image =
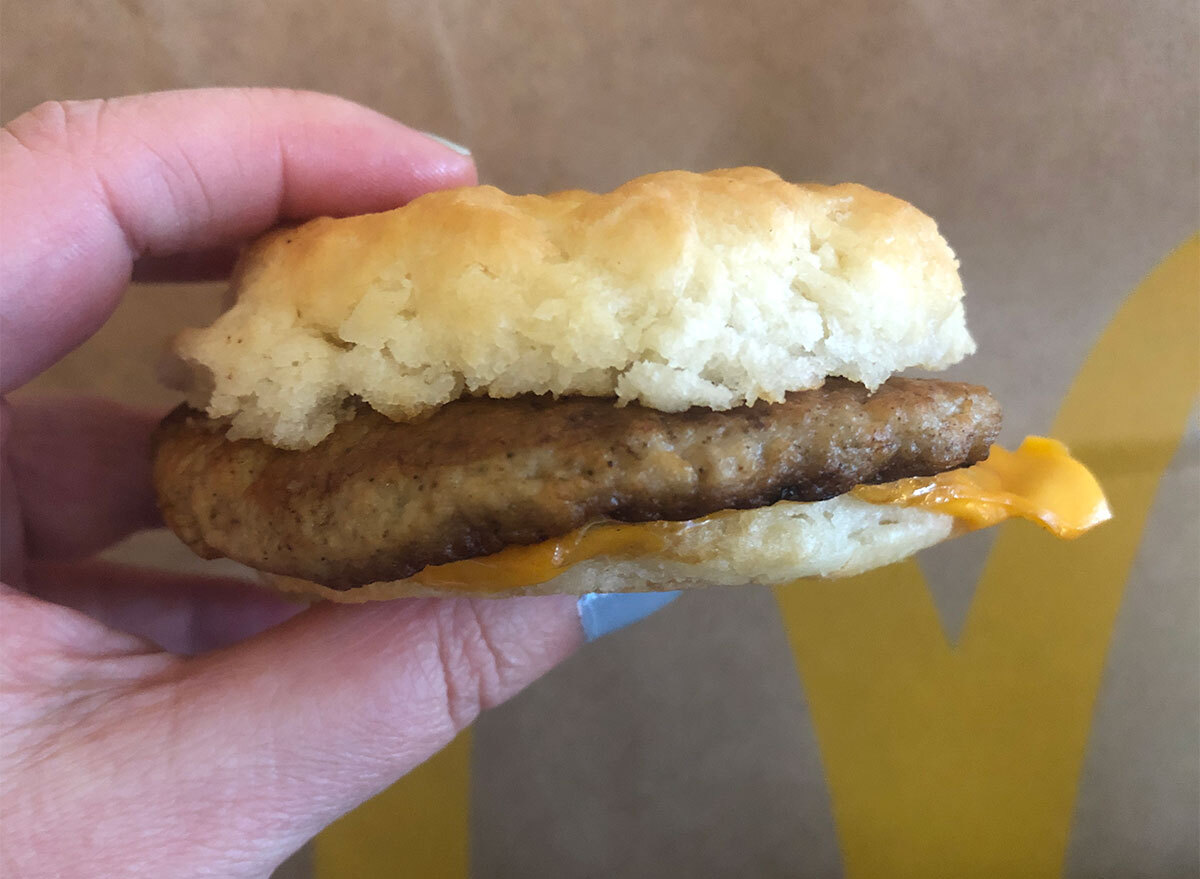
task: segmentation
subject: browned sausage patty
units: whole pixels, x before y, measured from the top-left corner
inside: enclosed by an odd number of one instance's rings
[[[1000,407],[983,387],[938,381],[893,379],[871,395],[859,384],[833,379],[819,389],[789,394],[786,401],[718,412],[701,408],[669,414],[634,405],[618,408],[607,398],[464,399],[447,405],[420,423],[395,423],[364,406],[319,445],[304,451],[280,450],[259,441],[225,439],[224,425],[183,407],[166,418],[157,435],[155,473],[161,505],[169,526],[202,557],[226,556],[262,570],[312,580],[337,589],[407,577],[427,566],[486,555],[509,545],[536,543],[599,519],[638,521],[690,519],[723,509],[752,509],[782,500],[814,501],[837,496],[856,485],[933,474],[982,460],[1000,427]]]

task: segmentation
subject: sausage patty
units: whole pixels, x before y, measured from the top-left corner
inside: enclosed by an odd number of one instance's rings
[[[629,522],[693,519],[722,509],[750,509],[783,500],[816,501],[842,494],[856,485],[934,474],[982,460],[1000,428],[1000,407],[983,387],[941,381],[892,379],[872,394],[859,384],[832,379],[819,389],[788,394],[786,401],[717,412],[701,408],[668,414],[636,405],[618,407],[608,398],[466,398],[446,405],[422,422],[397,424],[363,405],[316,447],[300,451],[280,450],[257,440],[227,440],[226,425],[182,406],[166,418],[156,437],[155,479],[166,523],[197,553],[207,558],[225,556],[265,571],[299,577],[339,589],[407,577],[425,567],[494,553],[508,545],[537,543],[602,518]]]

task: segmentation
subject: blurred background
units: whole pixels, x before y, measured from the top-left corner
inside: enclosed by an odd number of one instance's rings
[[[270,85],[334,92],[471,147],[483,181],[516,192],[608,187],[652,170],[757,164],[796,180],[853,180],[900,195],[934,216],[961,259],[969,318],[980,352],[953,375],[987,384],[1006,407],[1005,444],[1047,429],[1082,362],[1131,289],[1200,225],[1200,12],[1193,0],[1051,4],[1027,0],[852,0],[838,4],[786,0],[509,3],[221,0],[41,0],[6,5],[0,38],[0,114],[6,122],[45,99],[89,98],[194,86]],[[661,615],[576,658],[526,694],[480,721],[472,741],[469,846],[473,875],[840,876],[843,860],[813,723],[775,598],[767,589],[690,594]],[[1112,632],[1071,824],[1064,870],[1068,876],[1200,875],[1197,828],[1200,817],[1200,631],[1197,484],[1200,461],[1194,417],[1159,490]],[[158,384],[154,366],[167,339],[181,327],[208,323],[218,313],[221,285],[134,286],[103,331],[20,393],[87,392],[165,410],[177,398]],[[975,535],[926,554],[920,562],[951,644],[966,616],[991,538]],[[167,534],[141,535],[114,551],[122,559],[179,567],[201,566]],[[310,851],[285,868],[297,877],[313,873]]]

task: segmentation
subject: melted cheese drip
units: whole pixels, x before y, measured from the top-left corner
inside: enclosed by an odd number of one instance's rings
[[[875,486],[859,486],[852,490],[852,495],[866,502],[917,507],[954,516],[963,530],[974,530],[991,526],[1011,517],[1023,518],[1041,525],[1060,538],[1073,539],[1110,518],[1111,512],[1098,482],[1082,463],[1072,457],[1066,447],[1058,441],[1041,437],[1027,437],[1015,452],[993,445],[986,460],[969,467],[950,471],[928,478],[910,478]]]
[[[988,459],[972,466],[929,477],[908,478],[880,485],[863,485],[852,489],[851,496],[870,503],[915,507],[956,517],[959,532],[991,526],[1014,516],[1038,523],[1060,538],[1074,538],[1111,517],[1104,495],[1094,476],[1056,440],[1028,436],[1014,453],[993,445]],[[740,511],[722,511],[692,521],[625,524],[607,522],[586,526],[563,536],[530,546],[512,546],[490,556],[426,568],[409,579],[432,588],[500,592],[549,581],[572,565],[597,557],[632,557],[657,554],[671,557],[673,545],[681,534],[703,527]]]

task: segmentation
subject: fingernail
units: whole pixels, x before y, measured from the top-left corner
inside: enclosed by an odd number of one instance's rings
[[[579,615],[586,638],[589,642],[645,618],[673,601],[679,595],[678,591],[664,592],[636,593],[590,593],[580,598],[577,604]]]
[[[463,156],[470,156],[472,151],[468,148],[443,137],[428,131],[423,131],[420,133]]]

